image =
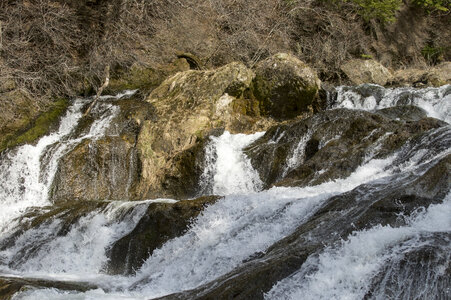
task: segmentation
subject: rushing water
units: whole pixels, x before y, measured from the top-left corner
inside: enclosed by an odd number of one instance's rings
[[[274,187],[263,191],[263,182],[242,150],[265,133],[249,135],[224,133],[220,136],[211,138],[205,149],[205,169],[200,182],[199,194],[217,194],[225,197],[208,207],[193,222],[186,233],[168,241],[160,248],[155,250],[134,275],[126,276],[105,274],[106,254],[111,245],[133,229],[145,212],[149,204],[156,201],[171,202],[176,200],[152,200],[133,202],[126,201],[106,202],[86,212],[68,228],[64,218],[75,208],[64,208],[49,221],[27,230],[15,230],[28,219],[17,218],[33,207],[41,207],[44,212],[51,211],[48,194],[60,158],[82,140],[115,133],[110,125],[118,111],[118,106],[103,104],[98,117],[88,131],[80,136],[71,135],[81,117],[81,109],[87,100],[77,99],[63,118],[58,131],[43,138],[35,145],[25,145],[3,155],[0,167],[0,245],[8,245],[0,248],[0,275],[84,282],[92,283],[99,288],[85,292],[67,291],[55,289],[28,289],[17,294],[14,299],[148,299],[188,290],[210,283],[235,270],[257,253],[265,253],[269,247],[291,234],[301,225],[305,223],[334,196],[342,195],[364,185],[377,188],[404,185],[425,173],[440,160],[451,153],[451,129],[449,125],[429,132],[415,143],[407,143],[391,156],[380,160],[368,155],[363,164],[347,177],[308,187]],[[265,295],[265,299],[363,299],[383,269],[387,275],[381,278],[371,297],[375,299],[405,298],[433,299],[440,287],[433,284],[433,279],[449,272],[450,256],[446,256],[430,267],[428,288],[416,289],[416,285],[401,269],[402,258],[426,245],[436,245],[445,253],[450,253],[451,211],[451,195],[450,191],[441,202],[419,210],[405,219],[405,224],[399,227],[377,224],[370,228],[355,231],[338,242],[310,255],[300,269],[275,284]],[[450,122],[451,104],[451,86],[421,90],[409,89],[386,89],[376,86],[368,85],[355,88],[340,87],[334,107],[372,110],[399,105],[415,105],[424,109],[429,116]],[[305,145],[311,134],[307,132],[293,148],[284,164],[286,173],[300,164],[304,158]],[[282,134],[268,143],[278,143]],[[442,244],[437,245],[436,239],[445,240]]]

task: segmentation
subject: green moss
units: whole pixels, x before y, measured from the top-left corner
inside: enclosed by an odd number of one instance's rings
[[[108,87],[105,93],[116,93],[124,90],[128,90],[139,89],[144,91],[153,89],[161,83],[165,77],[160,70],[158,71],[152,68],[148,68],[132,67],[128,72],[124,72],[117,74],[111,79]]]
[[[40,115],[34,120],[30,122],[25,131],[23,131],[16,135],[12,135],[7,139],[0,145],[0,152],[8,148],[14,147],[19,145],[28,143],[32,143],[49,132],[52,126],[56,124],[60,117],[66,110],[70,102],[66,99],[59,99],[51,105],[51,107],[45,112]]]

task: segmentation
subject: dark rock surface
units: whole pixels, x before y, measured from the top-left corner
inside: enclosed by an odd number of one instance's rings
[[[302,186],[319,184],[333,179],[346,178],[363,163],[371,158],[385,158],[393,154],[408,140],[417,137],[431,129],[440,127],[447,124],[439,120],[428,118],[421,109],[410,106],[383,109],[374,113],[363,111],[343,109],[326,110],[306,119],[276,126],[267,131],[265,135],[247,148],[246,152],[250,158],[253,166],[259,173],[266,186],[276,185],[291,186]]]
[[[192,200],[186,200],[173,203],[151,203],[146,212],[136,226],[131,232],[114,243],[108,254],[110,261],[107,268],[107,272],[111,274],[130,274],[139,269],[144,262],[152,253],[156,249],[160,247],[167,241],[183,234],[194,219],[201,213],[205,206],[212,204],[217,201],[220,197],[214,196],[207,196]]]

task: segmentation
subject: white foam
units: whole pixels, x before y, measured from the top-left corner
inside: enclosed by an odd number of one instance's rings
[[[68,110],[66,114],[62,119],[58,131],[40,139],[36,145],[25,145],[18,148],[17,151],[8,153],[6,158],[2,159],[0,166],[0,231],[14,218],[21,214],[27,207],[34,206],[41,206],[49,204],[47,197],[52,177],[55,170],[52,168],[46,170],[41,167],[41,158],[46,152],[49,146],[65,138],[77,124],[82,115],[80,110],[84,103],[82,100],[77,100]],[[58,156],[51,158],[54,162],[60,158]]]
[[[309,258],[300,271],[278,283],[265,295],[265,299],[363,299],[370,286],[371,280],[380,270],[388,260],[392,258],[417,247],[418,237],[422,234],[430,232],[451,232],[451,194],[450,192],[442,204],[432,205],[426,210],[414,215],[409,219],[408,226],[393,228],[389,226],[376,226],[368,230],[355,232],[344,241],[338,249],[331,248],[327,249],[318,257]]]
[[[364,97],[356,92],[355,88],[351,88],[343,86],[337,88],[337,101],[334,107],[342,107],[351,109],[374,110],[401,105],[415,105],[425,110],[429,116],[451,123],[451,85],[447,85],[437,88],[432,87],[424,89],[417,89],[408,87],[398,88],[390,88],[386,89],[377,85],[365,84],[376,88],[381,95],[380,100],[373,96]]]
[[[225,195],[259,191],[263,185],[258,174],[253,168],[248,157],[241,150],[265,134],[260,132],[251,135],[239,134],[231,134],[226,130],[220,137],[211,137],[211,141],[206,150],[206,165],[201,180],[201,184],[203,193],[221,195]],[[211,191],[207,191],[210,186]]]
[[[62,230],[63,222],[58,218],[51,219],[39,226],[26,231],[15,239],[14,246],[4,251],[0,251],[2,262],[6,265],[11,261],[17,263],[15,256],[17,253],[28,254],[27,260],[23,262],[14,270],[6,270],[29,276],[42,278],[89,280],[104,276],[100,273],[108,260],[105,252],[112,243],[131,231],[144,214],[150,202],[111,202],[103,209],[97,209],[82,217],[69,227],[67,234],[60,236],[56,234]]]

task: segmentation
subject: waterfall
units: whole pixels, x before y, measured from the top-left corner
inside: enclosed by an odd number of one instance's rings
[[[407,138],[399,148],[385,156],[378,155],[378,149],[393,133],[381,134],[365,149],[361,165],[344,176],[315,185],[285,187],[277,185],[264,190],[264,180],[243,151],[262,139],[268,146],[286,141],[286,131],[279,127],[271,139],[265,139],[264,131],[250,135],[225,133],[209,137],[204,149],[204,168],[199,184],[199,195],[219,195],[224,196],[203,209],[181,235],[170,239],[153,251],[133,275],[108,275],[105,268],[108,263],[108,251],[114,243],[131,232],[144,216],[151,203],[160,202],[170,205],[178,201],[170,199],[134,201],[103,201],[53,208],[48,201],[48,194],[59,159],[84,139],[118,134],[112,123],[120,112],[117,106],[101,102],[96,119],[82,134],[74,134],[86,99],[77,99],[62,119],[59,130],[43,138],[35,145],[25,145],[7,153],[1,162],[0,197],[0,275],[91,283],[95,288],[85,291],[68,291],[56,288],[29,288],[16,293],[15,299],[151,299],[177,293],[173,297],[178,299],[215,298],[215,289],[234,290],[233,281],[241,278],[252,288],[255,270],[271,272],[276,266],[290,260],[284,256],[296,257],[297,264],[289,265],[292,269],[281,275],[274,269],[277,278],[259,291],[265,299],[379,299],[391,298],[410,299],[417,295],[422,299],[435,298],[446,286],[446,277],[449,273],[451,228],[451,192],[428,187],[429,179],[446,182],[448,173],[437,179],[432,171],[451,155],[451,125],[445,125]],[[342,108],[373,111],[393,106],[414,105],[420,107],[431,117],[450,123],[450,86],[424,89],[401,88],[388,90],[372,84],[356,87],[337,87],[337,100],[331,109]],[[284,168],[282,177],[305,163],[306,144],[314,136],[316,127],[312,126],[291,138],[291,144],[286,147],[286,160],[278,163]],[[422,282],[408,275],[419,267],[407,263],[410,256],[425,249],[434,258],[428,261],[428,269],[421,273]],[[334,132],[318,142],[318,150],[342,136]],[[362,225],[352,222],[369,211],[377,216]],[[400,208],[393,220],[383,225],[380,220]],[[104,98],[112,100],[127,97],[128,93]],[[304,246],[312,250],[306,254],[300,251]],[[414,207],[416,199],[420,197],[420,207]]]
[[[386,89],[380,86],[372,84],[364,84],[357,87],[352,87],[342,86],[337,89],[337,99],[334,107],[341,107],[354,109],[373,110],[403,105],[415,105],[425,110],[429,116],[451,123],[451,85],[447,85],[437,88],[432,88],[418,89],[409,87],[401,88]]]
[[[259,191],[262,187],[262,182],[257,172],[253,169],[249,160],[241,150],[259,138],[263,136],[264,132],[259,132],[251,135],[239,134],[232,135],[226,130],[220,137],[210,137],[211,141],[206,147],[206,165],[203,173],[201,177],[200,188],[203,194],[227,195],[232,194],[246,193]]]
[[[355,232],[345,241],[336,248],[330,248],[306,262],[301,270],[276,284],[270,292],[265,295],[265,299],[363,299],[371,283],[373,277],[382,269],[384,265],[399,257],[404,255],[424,245],[438,233],[445,232],[451,232],[451,193],[448,193],[442,204],[432,205],[427,209],[421,210],[407,220],[408,225],[396,228],[379,225],[367,230]],[[410,297],[420,297],[426,299],[434,299],[437,294],[432,283],[431,287],[432,293],[425,291],[421,294],[408,291],[403,299],[413,299]],[[445,276],[445,266],[436,265],[427,270],[431,278],[441,273]],[[449,238],[444,250],[449,253],[451,246]],[[377,299],[384,299],[386,295],[373,295]],[[396,284],[402,285],[404,283],[400,282]]]

